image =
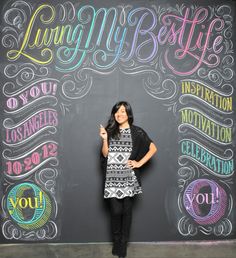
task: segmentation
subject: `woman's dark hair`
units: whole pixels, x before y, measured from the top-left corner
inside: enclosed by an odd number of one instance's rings
[[[106,128],[109,138],[111,137],[115,139],[119,139],[120,135],[119,124],[115,119],[115,114],[119,109],[122,106],[124,106],[128,117],[128,122],[130,126],[133,124],[133,114],[131,106],[128,102],[124,101],[119,101],[113,106],[110,117],[107,124]]]

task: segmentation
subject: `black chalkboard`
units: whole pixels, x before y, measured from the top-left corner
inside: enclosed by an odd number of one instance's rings
[[[0,195],[1,201],[1,220],[0,241],[5,243],[22,242],[99,242],[110,241],[108,209],[103,196],[103,175],[100,163],[100,149],[99,124],[106,125],[112,107],[117,101],[127,100],[134,110],[134,124],[141,126],[158,147],[158,152],[142,171],[142,181],[143,195],[136,197],[131,235],[131,241],[155,241],[209,239],[235,239],[235,153],[235,5],[233,1],[168,1],[56,1],[30,1],[3,1],[1,7],[1,96],[1,109],[2,139],[1,143],[2,163]]]

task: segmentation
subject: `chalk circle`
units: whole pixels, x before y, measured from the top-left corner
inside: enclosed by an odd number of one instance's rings
[[[32,230],[40,228],[47,223],[51,215],[52,210],[52,206],[51,201],[48,195],[44,191],[36,185],[28,182],[23,183],[19,184],[12,188],[8,194],[7,199],[7,209],[12,219],[22,228],[28,230]]]
[[[215,224],[224,216],[227,208],[227,203],[228,199],[227,194],[223,188],[217,183],[213,180],[203,179],[197,179],[191,182],[186,188],[183,195],[183,203],[186,210],[193,218],[198,224],[203,225]],[[203,200],[204,195],[200,193],[200,192],[203,187],[210,187],[212,194],[210,195],[219,197],[214,199],[211,203],[205,202],[210,205],[210,209],[207,214],[203,215],[201,211],[200,205],[203,204]],[[195,197],[198,196],[198,195],[202,197],[197,200]],[[191,201],[189,201],[192,200],[192,204]]]

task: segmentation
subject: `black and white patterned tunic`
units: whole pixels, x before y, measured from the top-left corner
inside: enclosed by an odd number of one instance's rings
[[[141,187],[138,182],[134,172],[131,168],[128,167],[127,162],[130,156],[132,149],[132,141],[130,127],[125,129],[120,129],[121,136],[118,140],[111,138],[109,142],[109,148],[107,165],[105,186],[104,193],[104,198],[110,198],[114,197],[120,199],[128,196],[131,197],[137,194],[143,193]]]

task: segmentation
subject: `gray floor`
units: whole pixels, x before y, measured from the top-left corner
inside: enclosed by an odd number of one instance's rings
[[[171,242],[145,243],[129,243],[127,258],[236,258],[236,240],[231,240],[229,241],[205,241]],[[7,244],[0,244],[0,258],[110,258],[115,257],[111,255],[111,243],[91,243],[87,244]]]

